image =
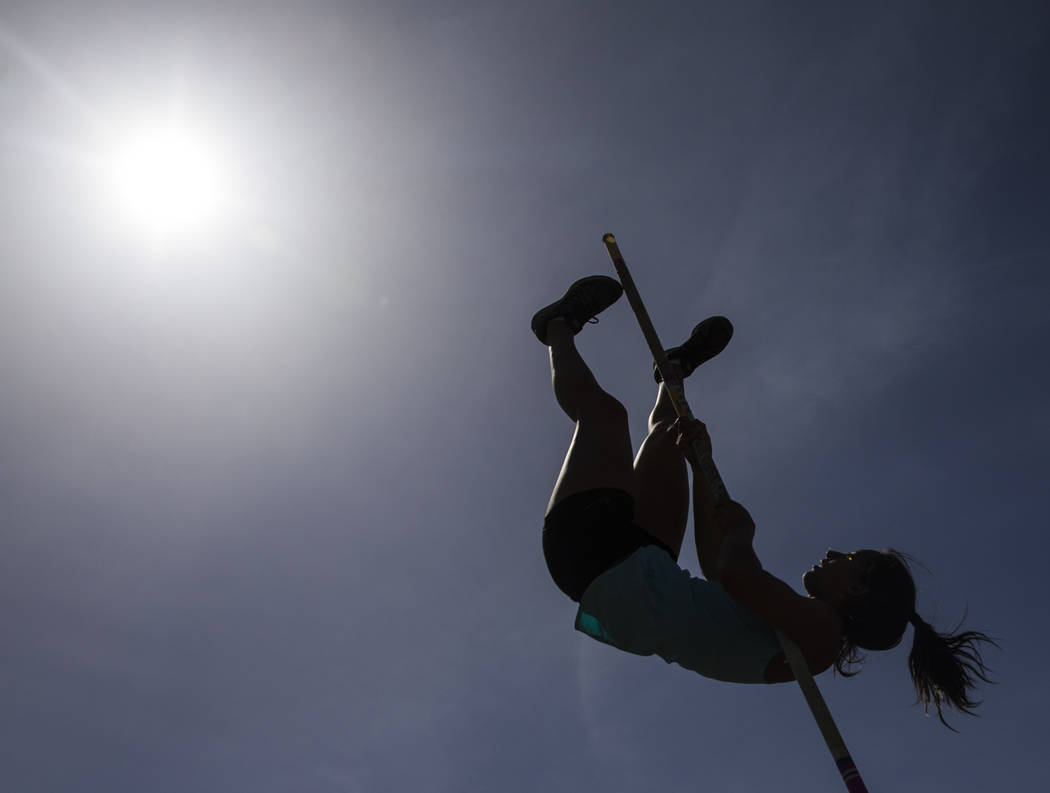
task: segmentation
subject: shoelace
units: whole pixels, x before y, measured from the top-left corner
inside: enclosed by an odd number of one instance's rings
[[[583,324],[598,324],[599,320],[594,311],[595,302],[586,296],[582,296],[574,300],[567,306],[568,310],[566,314],[570,316],[591,315],[589,319],[585,320]]]

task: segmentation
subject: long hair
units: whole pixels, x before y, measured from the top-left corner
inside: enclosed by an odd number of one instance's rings
[[[989,671],[981,655],[981,642],[999,646],[992,638],[979,631],[956,632],[962,623],[946,633],[939,633],[915,612],[915,585],[908,565],[909,557],[893,549],[886,549],[867,570],[865,583],[867,590],[864,595],[847,599],[844,604],[845,628],[843,643],[835,663],[836,672],[847,677],[857,674],[865,658],[861,650],[888,650],[899,644],[909,623],[915,628],[908,663],[918,702],[927,714],[933,705],[942,724],[955,731],[945,720],[942,706],[950,706],[961,712],[973,715],[979,701],[972,697],[979,680],[990,684]]]

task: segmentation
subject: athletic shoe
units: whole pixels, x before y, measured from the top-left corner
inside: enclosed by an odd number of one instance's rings
[[[617,301],[623,293],[623,289],[619,282],[609,276],[597,275],[583,278],[573,283],[561,299],[539,310],[533,317],[531,323],[532,330],[540,341],[546,345],[546,335],[547,325],[552,319],[561,317],[565,319],[575,334],[581,330],[584,324],[597,322],[596,316]]]
[[[680,346],[666,350],[666,358],[679,364],[683,377],[690,375],[697,367],[719,354],[727,345],[733,334],[733,326],[727,318],[720,316],[715,316],[704,320],[694,328],[688,340]],[[654,362],[654,378],[658,384],[663,380]]]

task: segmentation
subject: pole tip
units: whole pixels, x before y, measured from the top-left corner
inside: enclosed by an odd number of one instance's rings
[[[603,242],[607,244],[615,244],[616,242],[615,236],[611,233],[607,233],[603,235]]]

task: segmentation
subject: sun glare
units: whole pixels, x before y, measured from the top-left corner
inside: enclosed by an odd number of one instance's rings
[[[226,198],[227,186],[221,160],[217,152],[205,137],[188,128],[174,124],[140,127],[114,146],[109,166],[114,198],[120,210],[145,232],[164,235],[200,230],[217,220]]]

